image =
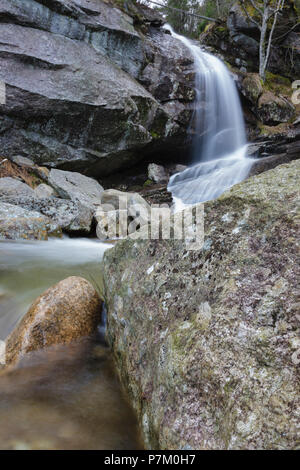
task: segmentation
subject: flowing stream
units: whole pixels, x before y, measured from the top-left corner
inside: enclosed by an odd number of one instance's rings
[[[171,177],[168,188],[172,194],[175,202],[184,205],[207,201],[216,198],[229,188],[247,177],[253,162],[247,155],[247,145],[244,121],[241,106],[235,84],[228,70],[221,60],[214,56],[205,52],[186,38],[174,32],[169,24],[164,27],[169,30],[173,36],[185,44],[192,54],[195,68],[195,89],[196,93],[195,108],[190,125],[190,132],[193,136],[193,165],[182,172]]]
[[[85,338],[70,345],[62,345],[39,351],[25,358],[18,367],[8,372],[4,370],[0,375],[0,422],[5,424],[0,427],[0,449],[138,449],[142,448],[135,416],[124,396],[115,373],[110,351],[106,345],[100,327],[98,334],[91,338]],[[27,310],[32,301],[53,284],[71,275],[79,275],[93,283],[97,289],[99,274],[99,264],[105,251],[110,245],[87,239],[72,239],[67,238],[60,240],[51,240],[43,242],[0,241],[0,340],[4,340]]]

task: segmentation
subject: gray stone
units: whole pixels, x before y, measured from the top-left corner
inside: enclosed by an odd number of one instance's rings
[[[26,184],[14,178],[10,177],[3,177],[5,178],[0,178],[0,198],[12,196],[15,197],[21,197],[25,196],[29,197],[34,195],[34,192],[32,188],[31,188]]]
[[[35,163],[30,159],[26,157],[19,155],[15,155],[17,156],[12,156],[11,159],[14,163],[20,166],[27,168],[31,168],[31,169],[35,167]]]
[[[35,211],[31,211],[11,204],[0,202],[0,239],[11,239],[9,240],[25,239],[47,240],[49,236],[60,236],[61,234],[60,228],[51,220],[40,213]]]
[[[15,205],[21,208],[39,213],[40,217],[45,216],[51,220],[53,224],[65,232],[72,234],[87,234],[91,233],[94,210],[76,201],[67,200],[54,197],[47,198],[29,197],[11,197],[13,196],[0,199],[4,202]]]
[[[92,209],[101,203],[101,196],[104,190],[100,184],[95,180],[76,172],[72,172],[55,169],[51,169],[48,180],[49,184],[55,189],[60,196],[66,199],[70,199],[77,202]]]
[[[55,190],[50,186],[46,184],[42,183],[35,188],[34,191],[36,197],[41,199],[46,198],[48,198],[54,195],[55,194]]]
[[[158,165],[154,163],[152,163],[148,165],[148,178],[156,183],[165,183],[168,181],[168,177],[167,173],[165,169],[162,165]]]

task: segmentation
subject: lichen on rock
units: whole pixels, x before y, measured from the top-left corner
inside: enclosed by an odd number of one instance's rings
[[[226,192],[219,199],[205,203],[205,242],[202,250],[187,251],[183,240],[124,240],[106,252],[103,263],[105,294],[108,312],[108,339],[113,349],[119,373],[138,415],[147,447],[153,449],[293,449],[297,447],[297,424],[299,420],[297,405],[299,387],[296,354],[299,347],[297,340],[299,322],[297,296],[299,272],[297,244],[299,216],[299,160],[249,179]]]

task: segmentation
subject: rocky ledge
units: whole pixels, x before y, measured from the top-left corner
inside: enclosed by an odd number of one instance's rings
[[[6,104],[0,104],[0,142],[1,154],[7,157],[20,154],[31,158],[39,165],[78,171],[95,176],[108,174],[139,161],[147,153],[158,151],[178,154],[185,144],[186,130],[194,97],[193,80],[193,61],[184,45],[160,28],[162,21],[142,6],[136,7],[132,2],[92,0],[25,0],[2,0],[0,7],[0,80],[6,84]]]
[[[299,214],[299,176],[300,164],[298,160],[256,176],[234,187],[218,199],[205,204],[205,237],[203,249],[188,251],[182,241],[160,240],[124,240],[105,253],[103,264],[105,295],[108,313],[108,339],[113,350],[120,376],[127,389],[140,421],[147,447],[153,449],[292,449],[297,447],[298,398],[297,387],[300,347],[297,331],[299,320],[297,297],[297,280],[299,276],[297,243]]]

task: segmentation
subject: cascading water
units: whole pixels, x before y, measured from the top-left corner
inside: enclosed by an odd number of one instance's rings
[[[174,37],[183,42],[193,55],[195,67],[195,89],[196,93],[195,110],[190,126],[190,131],[193,135],[193,165],[182,172],[171,177],[168,188],[174,199],[180,205],[193,204],[210,200],[219,196],[227,189],[246,178],[252,165],[252,160],[247,157],[247,146],[244,120],[238,94],[233,80],[228,70],[221,60],[214,56],[203,51],[186,38],[174,32],[170,26],[166,24],[165,29],[169,30]]]

